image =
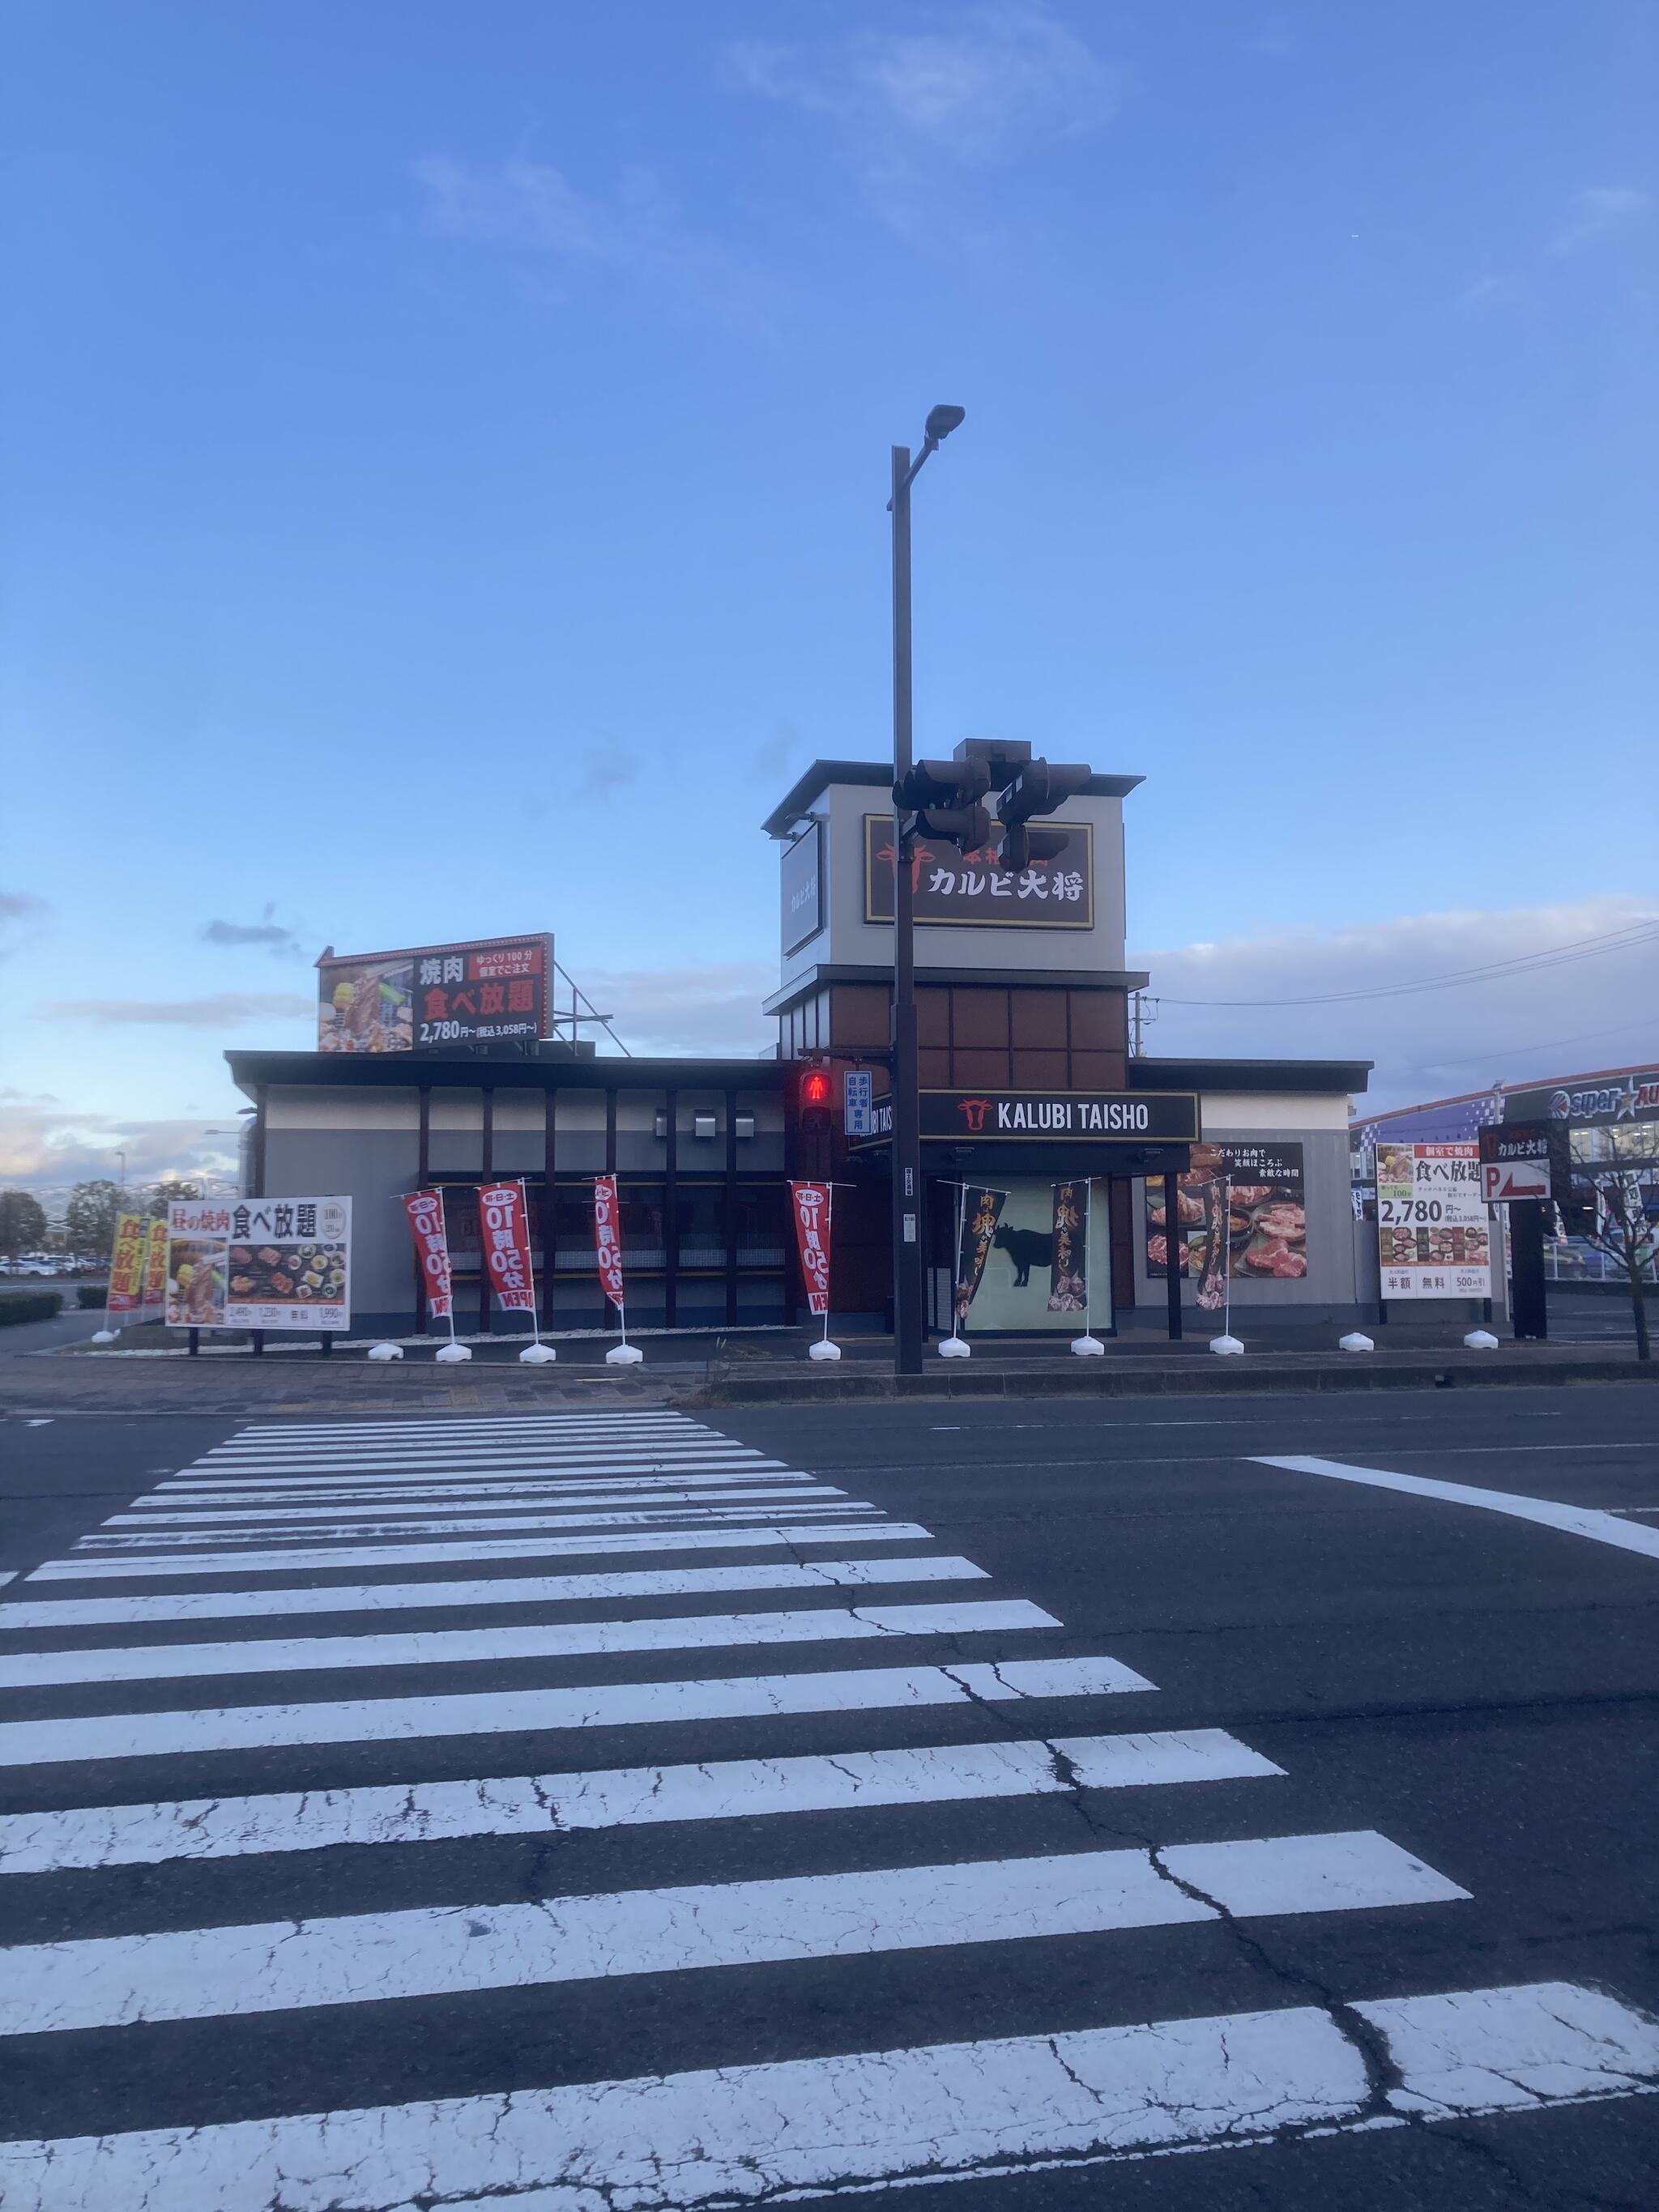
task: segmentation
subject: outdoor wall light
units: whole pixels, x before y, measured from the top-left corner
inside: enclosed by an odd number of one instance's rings
[[[711,1139],[718,1134],[718,1121],[716,1114],[713,1112],[696,1111],[693,1117],[693,1134],[696,1139]]]
[[[659,1140],[665,1139],[669,1133],[669,1119],[666,1109],[659,1108],[654,1110],[653,1123],[653,1136]]]
[[[735,1133],[738,1140],[752,1139],[756,1134],[756,1116],[752,1111],[738,1111],[735,1116]]]

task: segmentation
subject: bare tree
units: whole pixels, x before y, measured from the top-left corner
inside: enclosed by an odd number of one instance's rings
[[[1584,1241],[1593,1249],[1615,1261],[1626,1275],[1632,1302],[1638,1358],[1647,1361],[1652,1355],[1645,1301],[1645,1273],[1659,1251],[1659,1230],[1644,1211],[1643,1182],[1659,1176],[1659,1131],[1645,1125],[1588,1131],[1596,1158],[1575,1159],[1575,1178],[1590,1181],[1595,1194],[1595,1206],[1582,1230]]]

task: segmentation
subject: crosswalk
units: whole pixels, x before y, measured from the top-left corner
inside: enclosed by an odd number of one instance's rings
[[[1659,2088],[1659,2025],[1608,1993],[1558,1980],[1474,1988],[1273,1988],[1274,2002],[1220,2012],[1206,2002],[1225,1952],[1261,1923],[1401,1915],[1402,1929],[1470,1909],[1465,1883],[1378,1828],[1304,1829],[1280,1814],[1296,1778],[1224,1728],[1158,1726],[1158,1686],[915,1524],[673,1412],[252,1425],[210,1450],[0,1593],[0,2074],[16,2083],[0,2146],[0,2200],[9,2212],[675,2212],[1036,2172],[1630,2096]],[[1044,1967],[1064,1959],[1087,2001],[1044,2008]],[[1157,1986],[1160,2007],[1139,2015],[1124,1990]]]

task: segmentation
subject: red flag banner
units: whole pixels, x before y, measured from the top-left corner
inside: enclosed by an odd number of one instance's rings
[[[615,1176],[597,1177],[594,1187],[594,1236],[599,1273],[607,1297],[621,1313],[624,1304],[623,1273],[620,1236],[620,1211]]]
[[[417,1254],[426,1292],[428,1316],[442,1320],[452,1318],[453,1308],[452,1266],[448,1252],[442,1195],[435,1188],[405,1194],[403,1201]]]
[[[830,1261],[830,1193],[826,1184],[792,1181],[789,1186],[793,1204],[799,1255],[812,1315],[828,1314]]]
[[[515,1182],[486,1184],[478,1190],[481,1249],[489,1280],[503,1310],[535,1313],[535,1297],[526,1206],[523,1185]]]
[[[137,1214],[123,1212],[118,1218],[112,1255],[106,1305],[107,1312],[129,1312],[139,1308],[143,1297],[148,1221]]]

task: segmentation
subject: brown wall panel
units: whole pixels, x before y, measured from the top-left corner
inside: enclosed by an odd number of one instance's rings
[[[1071,1042],[1073,1049],[1110,1050],[1127,1047],[1127,997],[1121,991],[1073,990],[1070,992]]]
[[[1133,1182],[1129,1178],[1113,1178],[1109,1187],[1111,1284],[1114,1313],[1133,1310],[1136,1300],[1133,1256]]]
[[[916,994],[918,1035],[920,1043],[925,1046],[948,1047],[951,1041],[950,1021],[950,997],[947,987],[919,986]]]
[[[1071,1054],[1072,1087],[1083,1090],[1111,1090],[1123,1088],[1123,1064],[1120,1056],[1107,1052],[1074,1051]]]
[[[951,1084],[951,1054],[946,1049],[922,1047],[918,1051],[919,1081],[922,1088],[950,1088]]]
[[[976,1088],[1008,1088],[1011,1084],[1010,1054],[1006,1051],[957,1048],[952,1054],[954,1085]]]
[[[1063,1089],[1070,1086],[1070,1057],[1065,1050],[1015,1049],[1011,1055],[1012,1085],[1017,1088],[1024,1087]]]
[[[1005,989],[957,986],[951,992],[952,1046],[959,1051],[963,1048],[1006,1050],[1009,1042],[1008,992]]]
[[[1012,1045],[1016,1048],[1046,1048],[1064,1051],[1067,1043],[1067,1019],[1066,993],[1059,990],[1016,988],[1010,992]]]
[[[830,993],[831,1030],[825,1041],[838,1049],[877,1049],[885,1048],[890,1041],[890,994],[884,985],[836,985]]]

